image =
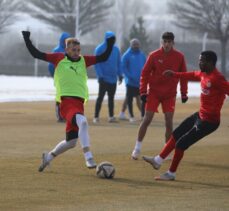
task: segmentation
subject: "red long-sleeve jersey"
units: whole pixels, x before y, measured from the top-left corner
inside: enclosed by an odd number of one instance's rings
[[[45,56],[46,61],[53,63],[55,68],[56,68],[56,67],[60,61],[64,59],[65,58],[65,54],[63,53],[47,53],[45,54],[46,58]],[[96,57],[94,56],[90,56],[84,55],[85,63],[86,67],[88,67],[92,65],[96,64]]]
[[[176,96],[177,90],[177,86],[179,79],[174,77],[169,78],[163,75],[164,70],[172,70],[175,72],[187,72],[186,63],[184,57],[182,53],[174,49],[167,53],[164,52],[163,47],[149,54],[141,74],[140,85],[140,95],[145,94],[150,92],[154,92],[158,96],[169,97]],[[182,95],[187,95],[187,81],[181,78],[180,83],[180,90]]]
[[[229,83],[219,71],[215,68],[212,72],[208,73],[198,71],[183,73],[175,73],[176,78],[182,78],[191,81],[199,81],[201,82],[201,86],[200,105],[199,115],[202,120],[204,120],[215,123],[219,123],[220,121],[220,113],[225,97],[225,95],[229,95]]]

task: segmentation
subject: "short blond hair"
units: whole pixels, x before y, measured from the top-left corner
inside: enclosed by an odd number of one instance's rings
[[[68,47],[70,47],[68,46],[72,44],[75,45],[80,45],[80,43],[76,38],[70,37],[71,38],[67,38],[65,41],[65,46]]]

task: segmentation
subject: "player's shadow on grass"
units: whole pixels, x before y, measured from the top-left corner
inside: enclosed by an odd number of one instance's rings
[[[150,181],[137,180],[125,178],[116,178],[112,180],[114,181],[112,182],[118,183],[122,183],[132,186],[152,186],[154,183]]]
[[[212,183],[208,182],[196,181],[180,180],[176,180],[177,183],[180,183],[184,185],[185,184],[194,185],[203,186],[201,187],[205,186],[207,188],[214,188],[214,189],[218,188],[222,189],[221,188],[225,189],[229,188],[229,185],[219,184]]]
[[[221,170],[225,170],[228,171],[229,170],[229,166],[223,165],[210,164],[208,163],[209,164],[204,163],[192,162],[193,165],[197,166],[203,168],[201,167],[206,168],[210,168],[216,170],[217,169]]]
[[[168,182],[161,182],[155,181],[152,177],[152,181],[139,180],[124,178],[116,178],[111,181],[117,183],[125,184],[131,187],[138,188],[148,188],[157,187],[155,186],[162,188],[162,187],[165,188],[171,187],[178,188],[177,185],[176,181]],[[182,187],[183,186],[179,184],[179,186],[180,186]]]
[[[194,185],[201,186],[205,186],[208,190],[209,186],[211,188],[218,188],[222,189],[229,188],[229,186],[228,185],[218,184],[208,182],[194,181],[181,180],[169,181],[155,181],[153,178],[152,181],[146,181],[138,180],[123,178],[116,178],[112,180],[112,182],[119,183],[123,183],[136,188],[147,187],[155,187],[155,186],[167,188],[169,187],[174,188],[178,188],[183,189],[187,188],[188,189]]]

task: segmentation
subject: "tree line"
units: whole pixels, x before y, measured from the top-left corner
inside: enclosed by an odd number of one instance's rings
[[[137,0],[124,1],[118,0],[61,0],[48,0],[42,1],[32,0],[28,1],[24,0],[13,0],[9,1],[5,0],[0,0],[0,7],[1,11],[0,20],[0,33],[6,33],[10,26],[14,24],[18,19],[18,15],[21,12],[26,13],[32,17],[44,22],[60,31],[66,31],[74,35],[77,32],[81,36],[91,33],[103,23],[110,19],[113,14],[118,21],[116,24],[120,25],[120,28],[122,36],[121,48],[126,49],[129,43],[129,40],[136,37],[141,41],[143,50],[147,52],[151,50],[150,47],[152,42],[144,24],[144,18],[143,14],[147,7],[143,7],[143,13],[138,16],[138,11],[143,4],[139,4]],[[172,15],[173,19],[172,23],[177,26],[191,33],[208,33],[208,39],[218,40],[221,46],[221,70],[225,76],[227,72],[226,68],[227,46],[229,35],[229,1],[225,0],[178,0],[174,1],[169,1],[168,8],[168,15]],[[132,23],[127,32],[127,23]],[[114,13],[114,6],[116,9],[117,13]],[[130,15],[132,19],[130,22]]]

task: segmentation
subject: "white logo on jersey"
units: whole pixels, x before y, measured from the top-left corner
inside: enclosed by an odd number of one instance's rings
[[[201,92],[202,90],[202,94],[207,95],[211,94],[210,93],[211,81],[207,81],[204,83],[204,87],[202,87]]]
[[[203,89],[201,89],[202,93],[202,94],[207,95],[211,94],[210,93],[210,90],[208,89],[201,88]]]
[[[211,86],[211,82],[209,80],[206,85],[209,89]]]

